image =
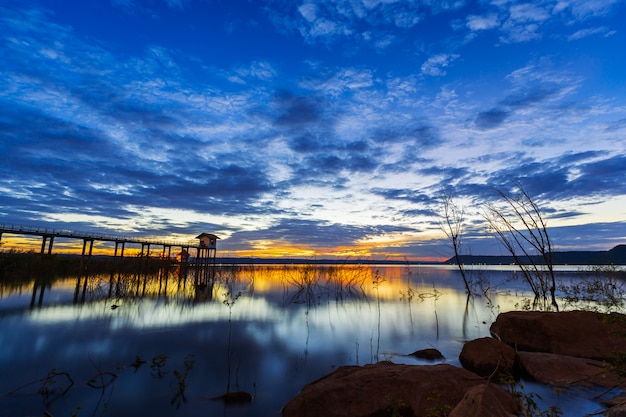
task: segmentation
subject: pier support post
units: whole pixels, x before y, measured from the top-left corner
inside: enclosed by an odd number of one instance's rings
[[[149,243],[142,242],[141,244],[142,246],[141,253],[141,257],[149,258],[150,254],[150,248],[151,244]]]
[[[91,259],[94,241],[93,239],[83,239],[83,246],[81,256],[81,271],[84,269],[85,265],[85,256],[87,255],[89,259]],[[87,244],[89,241],[89,249],[87,253]]]
[[[54,240],[54,235],[43,234],[42,237],[42,243],[40,253],[42,256],[47,253],[46,252],[46,243],[48,242],[48,238],[50,239],[49,240],[47,252],[48,255],[51,255],[52,251],[52,248]]]

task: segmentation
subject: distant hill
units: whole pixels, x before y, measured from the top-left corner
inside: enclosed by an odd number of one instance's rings
[[[577,251],[553,252],[553,264],[560,265],[626,265],[626,245],[618,245],[608,251]],[[507,264],[511,264],[515,263],[514,258],[510,256],[467,255],[461,255],[461,262],[465,264],[486,264],[490,265]],[[529,263],[531,259],[536,263],[541,263],[541,257],[534,256],[529,258],[522,257],[523,263]],[[457,263],[453,257],[444,262],[447,263]]]

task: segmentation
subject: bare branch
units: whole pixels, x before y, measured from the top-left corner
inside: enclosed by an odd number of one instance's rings
[[[455,203],[452,197],[449,193],[445,193],[442,199],[443,209],[443,214],[440,221],[440,227],[441,229],[452,244],[455,260],[464,282],[468,294],[471,294],[471,282],[467,275],[462,261],[460,257],[461,253],[461,240],[464,229],[464,217],[465,213],[463,208]]]
[[[504,206],[487,205],[484,216],[491,230],[502,245],[509,252],[520,269],[534,294],[545,298],[549,290],[551,296],[552,304],[558,309],[555,297],[555,279],[553,265],[552,245],[550,241],[546,223],[542,214],[537,204],[519,182],[516,185],[518,192],[512,195],[499,190],[498,193],[504,202]]]

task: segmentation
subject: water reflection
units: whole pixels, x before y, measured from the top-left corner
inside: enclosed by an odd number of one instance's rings
[[[266,265],[262,266],[222,266],[208,273],[182,268],[164,268],[152,273],[118,271],[60,279],[46,278],[0,285],[0,394],[0,408],[10,415],[70,415],[81,407],[81,415],[190,415],[219,413],[235,416],[279,415],[280,408],[306,384],[330,372],[338,365],[371,363],[385,358],[400,363],[423,363],[408,353],[431,346],[440,350],[448,362],[455,364],[464,341],[488,335],[489,326],[499,312],[517,309],[529,295],[506,271],[480,271],[483,289],[469,299],[456,269],[443,267],[301,266]],[[250,393],[253,401],[236,407],[223,395]]]

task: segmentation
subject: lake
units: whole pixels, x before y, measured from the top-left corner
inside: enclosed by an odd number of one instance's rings
[[[40,416],[46,411],[53,416],[215,416],[279,416],[281,408],[307,384],[343,365],[361,365],[384,360],[409,364],[427,364],[409,354],[417,350],[434,347],[446,357],[445,362],[459,366],[458,357],[464,342],[489,335],[489,327],[500,312],[530,308],[532,297],[512,267],[478,267],[470,271],[474,280],[479,282],[475,296],[467,298],[459,272],[452,266],[293,265],[221,266],[197,279],[194,271],[164,270],[151,274],[112,273],[9,285],[0,283],[0,416]],[[524,381],[526,390],[542,395],[545,408],[557,401],[566,416],[583,416],[600,408],[592,399],[600,390],[576,389],[557,394],[551,389]],[[253,395],[252,403],[233,405],[218,399],[226,392],[245,391]],[[568,283],[585,275],[576,268],[559,268],[558,281]],[[563,310],[577,307],[561,304]]]

